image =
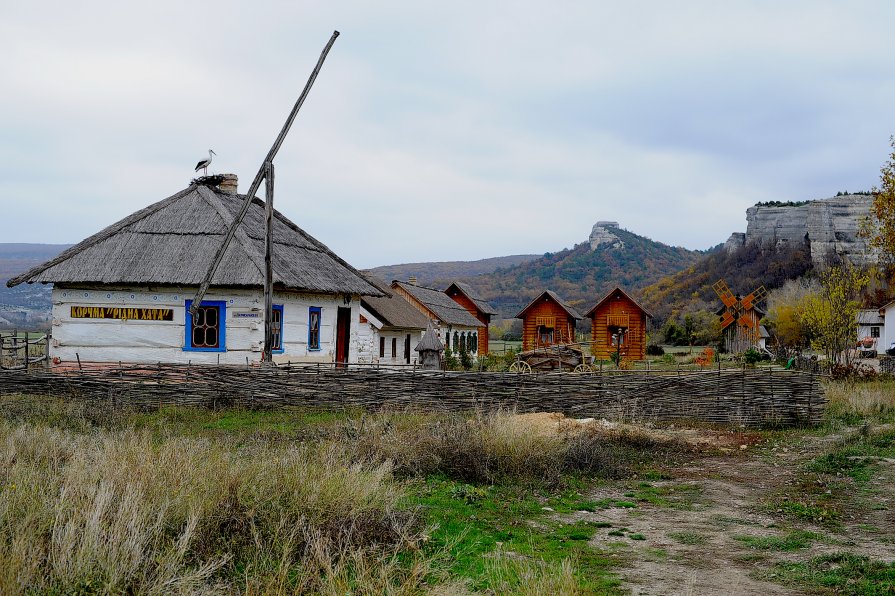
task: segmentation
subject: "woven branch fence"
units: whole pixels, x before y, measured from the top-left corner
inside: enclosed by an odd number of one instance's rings
[[[615,371],[589,375],[562,373],[524,375],[511,373],[423,371],[349,367],[345,368],[294,365],[273,367],[163,365],[129,366],[58,373],[46,371],[5,371],[0,374],[0,394],[42,394],[72,399],[106,400],[110,407],[131,406],[146,408],[181,405],[217,408],[221,407],[276,408],[288,406],[310,406],[336,409],[358,407],[367,409],[404,408],[454,411],[508,409],[524,412],[560,412],[576,418],[592,417],[631,422],[690,420],[755,427],[817,424],[822,418],[826,398],[819,376],[802,372],[739,369],[697,372]]]

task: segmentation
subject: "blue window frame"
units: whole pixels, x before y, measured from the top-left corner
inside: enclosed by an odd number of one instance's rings
[[[195,318],[190,312],[193,300],[185,300],[185,340],[183,350],[188,351],[226,352],[226,301],[202,301]]]
[[[283,333],[284,309],[283,305],[272,305],[272,338],[271,351],[277,353],[284,353]]]
[[[320,333],[322,313],[321,312],[321,307],[309,307],[308,328],[308,350],[320,350]]]

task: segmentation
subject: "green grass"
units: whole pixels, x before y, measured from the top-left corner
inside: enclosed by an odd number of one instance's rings
[[[838,553],[814,558],[807,562],[787,562],[779,563],[773,568],[774,580],[793,585],[814,589],[831,590],[837,593],[859,595],[881,595],[895,593],[895,563],[887,563],[847,553]]]
[[[831,451],[817,458],[806,467],[810,471],[839,476],[847,476],[859,483],[867,483],[880,468],[879,458],[895,458],[895,429],[888,429],[880,431],[875,431],[870,427],[865,427],[864,431],[856,434],[840,443]]]
[[[743,543],[750,548],[757,550],[784,551],[792,551],[809,548],[813,542],[820,539],[820,535],[812,532],[802,531],[794,531],[782,537],[774,536],[762,536],[762,537],[743,535],[733,537],[737,540]]]
[[[433,529],[426,547],[434,552],[443,549],[449,554],[449,576],[466,580],[472,589],[479,591],[512,591],[520,586],[508,585],[505,574],[495,572],[495,565],[491,562],[497,553],[512,553],[516,556],[550,565],[558,565],[566,561],[574,561],[573,574],[579,589],[585,592],[612,593],[620,583],[611,570],[615,563],[609,556],[589,546],[588,542],[602,524],[591,522],[564,524],[550,518],[540,501],[529,491],[511,487],[479,487],[485,495],[472,501],[456,496],[465,492],[461,484],[444,478],[431,478],[415,484],[411,491],[411,504],[421,506],[426,515],[426,523]]]

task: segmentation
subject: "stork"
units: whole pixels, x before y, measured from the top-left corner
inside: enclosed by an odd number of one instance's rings
[[[212,156],[217,154],[211,149],[208,150],[209,154],[208,159],[205,159],[198,162],[195,168],[196,173],[201,169],[203,170],[203,174],[207,176],[207,170],[208,166],[212,163]]]

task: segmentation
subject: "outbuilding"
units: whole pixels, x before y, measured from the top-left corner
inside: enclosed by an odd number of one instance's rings
[[[522,350],[527,351],[558,344],[567,344],[575,342],[576,323],[583,318],[577,310],[551,290],[545,290],[520,311],[515,317],[523,320],[523,343]]]
[[[451,350],[456,354],[463,350],[474,357],[478,354],[479,337],[488,332],[487,327],[443,291],[418,285],[410,282],[393,281],[391,287],[395,293],[407,300],[411,305],[437,325],[436,332],[446,348]]]
[[[645,359],[647,320],[653,316],[632,297],[620,287],[616,287],[585,314],[592,322],[592,353],[598,360],[610,360],[613,354],[619,354],[621,361],[633,361]]]
[[[244,364],[260,362],[264,337],[264,279],[265,203],[255,197],[225,254],[195,317],[189,311],[192,301],[245,197],[237,194],[235,174],[201,178],[182,191],[130,215],[7,283],[10,287],[23,283],[54,283],[50,356],[55,364],[176,362]],[[357,362],[360,297],[384,295],[354,268],[276,210],[272,230],[274,362]]]
[[[412,351],[421,341],[430,323],[429,318],[411,305],[406,299],[391,290],[385,282],[366,272],[365,277],[369,282],[388,295],[381,297],[366,296],[361,298],[359,326],[359,362],[383,365],[399,365],[418,364],[419,353]]]
[[[492,316],[498,314],[496,310],[477,293],[470,285],[463,282],[453,281],[444,292],[452,299],[464,308],[484,326],[485,332],[478,333],[478,342],[477,351],[481,354],[489,353],[489,335],[487,332]]]

